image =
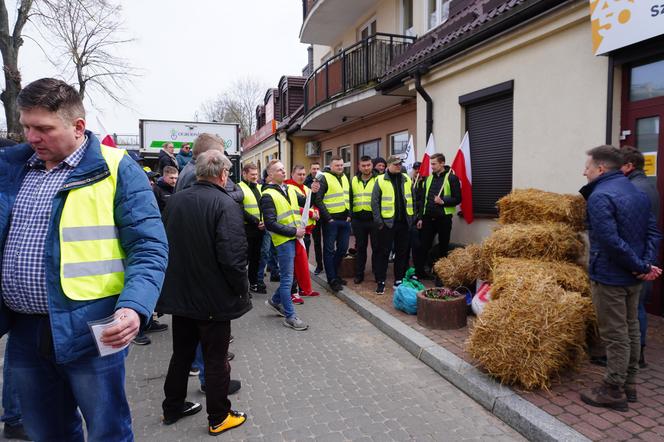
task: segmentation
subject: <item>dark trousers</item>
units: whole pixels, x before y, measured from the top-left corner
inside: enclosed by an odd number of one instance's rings
[[[172,315],[172,329],[173,351],[164,385],[165,399],[162,405],[164,416],[169,417],[178,416],[181,412],[187,393],[187,388],[190,368],[195,357],[196,349],[199,339],[201,344],[205,369],[206,402],[209,424],[216,425],[222,422],[227,416],[231,408],[231,403],[227,396],[230,378],[230,365],[227,360],[227,355],[231,330],[230,321],[203,321]]]
[[[377,247],[375,251],[375,261],[374,274],[377,282],[384,282],[386,279],[390,250],[390,246],[393,245],[395,254],[394,265],[394,276],[395,280],[402,280],[405,274],[408,264],[409,232],[409,228],[406,222],[396,223],[391,229],[386,226],[377,231],[381,241],[377,241]]]
[[[309,250],[312,238],[313,239],[315,255],[316,267],[322,269],[323,267],[323,253],[322,240],[321,225],[319,221],[315,226],[310,235],[305,236],[305,245],[308,257],[309,255]]]
[[[261,248],[263,240],[264,231],[252,227],[246,229],[248,245],[248,278],[250,284],[256,284],[258,280],[258,270],[261,254]]]
[[[435,218],[426,216],[422,219],[422,227],[420,230],[420,249],[416,256],[417,260],[415,264],[417,273],[423,273],[425,265],[429,264],[428,260],[430,249],[436,235],[438,235],[438,257],[446,257],[448,250],[452,225],[452,215]]]
[[[331,222],[325,223],[323,227],[324,255],[325,270],[327,279],[330,283],[338,278],[338,271],[341,261],[347,253],[350,231],[350,223],[344,220],[332,220]]]
[[[375,262],[376,256],[375,252],[377,248],[377,229],[373,220],[364,221],[362,220],[353,220],[351,224],[352,230],[356,240],[355,276],[363,279],[365,271],[367,256],[367,248],[370,240],[371,243],[372,255],[372,269],[375,269]]]

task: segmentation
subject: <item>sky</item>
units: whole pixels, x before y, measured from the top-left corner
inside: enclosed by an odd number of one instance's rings
[[[192,120],[202,103],[228,88],[235,79],[251,76],[269,87],[276,87],[281,75],[299,75],[307,62],[307,45],[299,43],[299,31],[302,21],[302,0],[121,0],[126,31],[124,35],[137,39],[122,48],[121,55],[142,72],[121,95],[128,106],[121,106],[102,96],[96,95],[93,103],[86,100],[87,126],[95,132],[103,132],[97,120],[110,132],[121,134],[138,134],[138,119]],[[24,85],[39,78],[50,76],[71,80],[49,62],[41,49],[27,37],[19,53],[19,64]],[[24,34],[28,36],[38,36],[33,26],[26,26]],[[13,0],[6,0],[9,9]]]

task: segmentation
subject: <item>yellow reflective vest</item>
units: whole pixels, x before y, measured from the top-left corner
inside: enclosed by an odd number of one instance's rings
[[[433,179],[433,175],[428,175],[425,186],[424,203],[424,208],[423,213],[426,214],[429,197],[428,196],[431,184]],[[451,196],[451,189],[449,181],[449,177],[452,172],[451,169],[446,174],[444,179],[443,186],[443,190],[442,195],[449,197]],[[456,207],[454,206],[449,207],[445,205],[444,210],[445,215],[454,215],[456,212]]]
[[[254,193],[251,189],[249,185],[243,181],[240,181],[239,186],[243,192],[244,197],[242,202],[244,210],[249,214],[261,220],[261,216],[259,204],[256,198]],[[261,194],[260,188],[257,187],[258,193]]]
[[[353,213],[364,211],[371,212],[371,198],[376,179],[375,177],[371,177],[367,182],[365,186],[364,182],[357,176],[354,176],[351,182],[351,185],[353,197]]]
[[[109,169],[109,175],[91,184],[70,190],[65,201],[59,225],[59,235],[61,255],[60,260],[60,275],[63,292],[68,298],[78,301],[88,301],[118,295],[124,287],[125,253],[121,245],[114,219],[114,204],[119,164],[126,154],[125,150],[101,145],[100,149]]]
[[[326,179],[327,186],[327,190],[323,198],[323,201],[329,214],[343,213],[345,211],[350,209],[349,192],[350,188],[348,178],[344,175],[342,175],[341,184],[337,176],[325,171],[324,175]]]
[[[274,203],[277,216],[277,222],[282,225],[289,226],[296,228],[300,227],[301,219],[297,193],[293,186],[288,186],[288,201],[281,192],[273,188],[268,188],[263,191],[263,195],[270,195]],[[274,232],[270,232],[271,238],[275,247],[295,238],[295,235],[289,237]]]
[[[377,179],[377,183],[381,190],[381,215],[383,219],[389,219],[395,217],[395,194],[392,182],[387,178],[387,174],[382,174]],[[407,174],[402,174],[404,178],[403,184],[404,186],[403,193],[406,200],[406,213],[409,217],[414,215],[411,181]]]

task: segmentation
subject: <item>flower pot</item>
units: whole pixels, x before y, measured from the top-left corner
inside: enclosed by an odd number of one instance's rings
[[[441,290],[439,289],[428,289],[418,292],[417,297],[417,321],[420,325],[430,329],[443,330],[456,329],[461,328],[466,326],[467,305],[464,295],[457,293],[449,299],[440,299],[427,297],[424,293],[430,290]]]

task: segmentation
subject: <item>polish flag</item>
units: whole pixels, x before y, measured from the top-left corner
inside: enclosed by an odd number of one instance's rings
[[[435,152],[435,143],[433,133],[432,133],[429,138],[427,143],[425,152],[423,157],[421,163],[419,171],[419,177],[423,178],[428,177],[431,173],[430,158]]]
[[[461,210],[464,218],[468,224],[472,223],[474,219],[472,197],[472,175],[470,151],[469,136],[468,132],[466,132],[456,155],[452,163],[451,167],[455,174],[460,179],[462,197]]]
[[[106,135],[102,141],[101,144],[109,147],[117,148],[117,146],[112,136],[110,135]]]

